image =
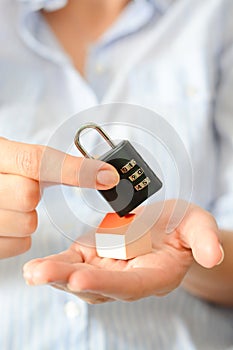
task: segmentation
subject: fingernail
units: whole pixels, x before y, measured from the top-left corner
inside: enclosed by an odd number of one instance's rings
[[[219,244],[220,249],[222,253],[222,255],[220,259],[220,261],[215,265],[219,265],[223,262],[224,258],[224,254],[225,256],[223,248],[221,244]]]
[[[119,174],[116,172],[118,171],[106,170],[99,170],[98,174],[97,172],[97,177],[96,179],[97,183],[102,185],[109,186],[114,186],[118,184],[119,180]]]

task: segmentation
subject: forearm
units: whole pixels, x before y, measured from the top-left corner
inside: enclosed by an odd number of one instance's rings
[[[224,250],[225,256],[223,262],[219,265],[211,269],[207,269],[202,267],[196,263],[193,264],[186,276],[183,283],[184,288],[196,296],[201,297],[209,301],[229,306],[233,306],[233,232],[227,231],[221,231],[221,239]]]

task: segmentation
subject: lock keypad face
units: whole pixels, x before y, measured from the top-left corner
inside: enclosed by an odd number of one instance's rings
[[[148,186],[151,181],[150,180],[147,176],[146,178],[139,183],[139,184],[134,187],[137,191],[139,191],[143,189]]]
[[[150,179],[143,174],[145,174],[143,169],[137,165],[136,161],[133,159],[128,163],[124,166],[124,167],[120,169],[123,174],[128,174],[129,171],[130,173],[128,178],[135,186],[133,187],[138,191],[143,189],[150,183]],[[135,181],[138,179],[139,177],[141,181],[140,183],[135,185]],[[133,174],[132,172],[133,170]],[[143,181],[142,179],[143,177]]]
[[[133,158],[132,160],[123,166],[120,170],[123,174],[128,173],[136,164],[136,162]]]
[[[99,159],[113,165],[117,170],[120,176],[120,181],[119,185],[109,190],[103,190],[99,191],[103,197],[107,200],[113,209],[117,212],[119,216],[124,216],[136,208],[140,204],[153,194],[157,192],[162,186],[161,182],[152,170],[128,140],[124,140],[113,149],[102,156]]]
[[[129,175],[129,180],[133,182],[138,178],[142,176],[144,174],[144,170],[141,168],[137,169],[130,177]]]

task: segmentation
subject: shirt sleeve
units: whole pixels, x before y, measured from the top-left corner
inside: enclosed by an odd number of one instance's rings
[[[231,16],[233,10],[233,6],[230,5],[228,11],[224,11],[223,21],[225,27],[222,45],[222,52],[219,56],[219,79],[215,103],[214,120],[217,134],[218,146],[218,159],[216,179],[215,199],[213,203],[212,212],[215,217],[220,228],[229,230],[233,230],[233,22]],[[227,3],[230,4],[229,0]]]

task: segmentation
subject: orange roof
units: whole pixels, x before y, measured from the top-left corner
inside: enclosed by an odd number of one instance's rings
[[[128,214],[122,217],[119,217],[119,215],[115,213],[108,213],[103,219],[99,226],[97,230],[97,232],[109,232],[117,230],[118,231],[119,230],[120,232],[118,233],[123,234],[127,229],[127,228],[135,218],[136,215],[134,214]]]

